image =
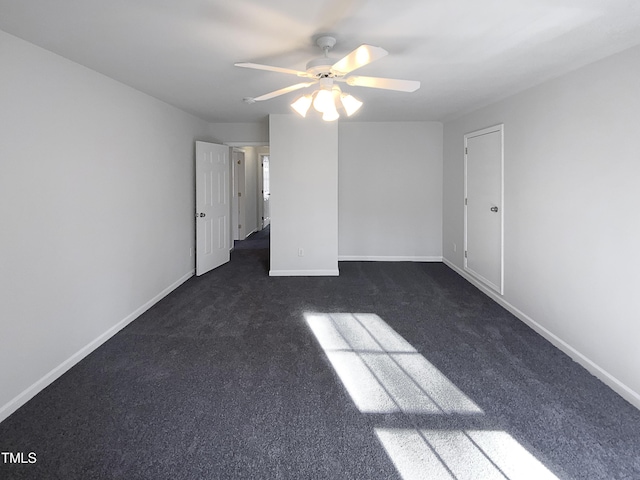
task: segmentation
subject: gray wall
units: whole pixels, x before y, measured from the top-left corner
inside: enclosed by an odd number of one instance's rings
[[[453,268],[462,269],[462,249],[453,252],[452,244],[463,245],[463,134],[504,122],[505,140],[505,292],[500,301],[640,408],[640,350],[637,345],[640,334],[640,257],[636,254],[640,240],[640,188],[640,155],[638,145],[640,134],[640,46],[578,70],[446,124],[444,128],[444,224],[443,247],[445,259]]]
[[[194,243],[194,139],[209,139],[209,124],[81,66],[0,31],[0,125],[0,293],[0,421],[165,294],[192,275],[195,260],[190,253]]]
[[[243,146],[251,144],[259,144],[268,145],[269,141],[269,123],[266,117],[263,123],[214,123],[210,124],[210,133],[217,143],[233,144],[235,146]]]
[[[271,235],[270,276],[297,275],[338,275],[338,127],[336,123],[324,122],[317,118],[302,118],[292,115],[270,115],[270,183]],[[299,257],[298,250],[303,249],[304,255]]]
[[[344,260],[414,261],[442,261],[442,154],[443,128],[440,122],[350,122],[339,125],[339,259]]]
[[[441,261],[442,255],[442,124],[436,122],[326,123],[314,118],[301,119],[293,115],[271,115],[271,166],[272,248],[271,265],[272,275],[335,274],[338,260]],[[306,258],[298,256],[298,248],[304,248]],[[333,244],[338,238],[338,250]],[[340,190],[335,191],[336,181]]]

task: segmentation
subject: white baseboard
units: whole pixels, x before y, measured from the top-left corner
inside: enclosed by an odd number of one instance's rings
[[[280,276],[339,276],[339,269],[332,270],[334,269],[330,270],[269,270],[269,276],[275,277]]]
[[[640,395],[573,347],[534,320],[526,314],[505,300],[492,290],[486,286],[445,258],[443,258],[443,262],[449,267],[483,292],[558,348],[582,366],[630,403],[640,410]]]
[[[338,255],[338,261],[368,261],[391,262],[443,262],[443,256],[370,256]]]
[[[0,408],[0,422],[6,419],[19,408],[26,403],[42,390],[52,383],[84,358],[108,340],[134,320],[194,275],[195,269],[189,272],[148,301],[115,325],[99,336],[41,378]]]

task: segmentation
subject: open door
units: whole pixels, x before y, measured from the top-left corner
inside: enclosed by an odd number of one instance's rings
[[[197,141],[196,146],[196,275],[201,275],[229,261],[230,257],[230,198],[229,194],[230,178],[229,147],[222,145]]]

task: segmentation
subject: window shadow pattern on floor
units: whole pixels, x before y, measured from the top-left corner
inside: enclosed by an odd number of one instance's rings
[[[410,419],[416,415],[439,416],[455,416],[457,427],[462,422],[484,416],[485,412],[378,315],[371,313],[327,313],[305,312],[304,318],[357,408],[364,414],[401,414]],[[444,429],[424,429],[415,424],[415,428],[400,428],[376,427],[374,432],[403,480],[443,479],[462,480],[480,479],[521,480],[559,480],[537,458],[506,432],[493,429],[464,428]]]

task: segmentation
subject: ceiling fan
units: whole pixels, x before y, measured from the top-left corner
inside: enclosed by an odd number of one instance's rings
[[[354,97],[343,93],[337,83],[345,83],[350,86],[366,87],[406,92],[415,92],[420,86],[420,81],[348,75],[353,71],[387,55],[387,51],[379,47],[363,44],[339,60],[330,58],[328,54],[336,43],[336,38],[327,35],[318,37],[316,44],[324,51],[324,56],[314,59],[307,63],[305,72],[291,69],[251,63],[234,63],[238,67],[256,69],[296,75],[307,80],[257,97],[245,97],[244,102],[251,103],[268,100],[281,95],[315,85],[320,87],[312,93],[299,98],[291,105],[303,118],[313,103],[314,108],[323,114],[323,119],[329,121],[336,120],[339,116],[337,109],[340,103],[349,116],[359,109],[362,103]]]

